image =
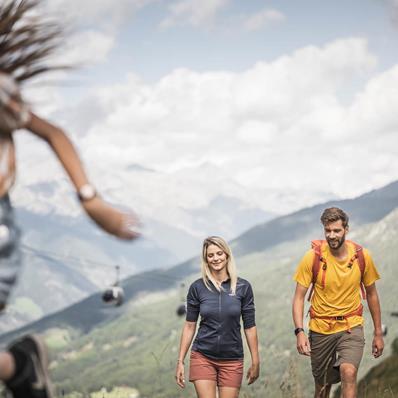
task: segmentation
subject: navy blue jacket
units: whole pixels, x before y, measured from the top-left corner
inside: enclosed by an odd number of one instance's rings
[[[243,358],[243,346],[242,342],[240,318],[242,317],[244,329],[247,329],[255,326],[255,311],[253,293],[250,283],[242,278],[238,278],[236,290],[236,295],[232,295],[230,291],[230,280],[226,281],[222,283],[222,291],[219,293],[210,281],[211,292],[205,285],[201,278],[192,283],[189,289],[187,297],[187,312],[186,321],[197,322],[200,313],[201,318],[200,325],[192,347],[192,351],[198,351],[209,358],[227,360],[235,360]]]

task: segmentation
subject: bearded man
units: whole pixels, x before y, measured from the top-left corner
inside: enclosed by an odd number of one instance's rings
[[[294,278],[297,283],[293,301],[292,311],[298,352],[311,358],[312,373],[315,381],[315,398],[328,398],[332,384],[341,382],[342,398],[355,398],[357,389],[356,382],[359,365],[362,358],[365,343],[364,339],[361,292],[362,287],[362,299],[366,297],[374,326],[374,336],[372,344],[372,354],[376,358],[382,355],[384,346],[381,322],[380,304],[375,283],[380,277],[369,251],[356,243],[346,240],[349,227],[347,214],[341,209],[334,207],[325,210],[320,218],[324,228],[325,240],[312,241],[312,249],[307,252],[299,263]],[[303,328],[304,301],[308,288],[313,285],[309,296],[311,303],[309,311],[310,317],[308,338]]]

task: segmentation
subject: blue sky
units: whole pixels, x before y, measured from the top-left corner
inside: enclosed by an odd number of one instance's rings
[[[167,14],[171,1],[150,4],[120,24],[116,29],[116,42],[107,62],[90,69],[90,74],[109,80],[117,80],[130,70],[149,81],[154,81],[176,68],[185,67],[199,71],[220,70],[242,71],[260,60],[270,61],[301,47],[312,45],[320,46],[332,40],[348,36],[365,37],[369,40],[369,49],[380,57],[380,68],[386,68],[395,63],[398,33],[391,20],[391,8],[387,1],[367,0],[322,2],[316,1],[263,1],[259,0],[239,1],[229,1],[206,24],[194,26],[185,20],[167,28],[159,28],[160,24]],[[265,9],[277,10],[284,16],[283,20],[271,23],[252,31],[245,30],[242,26],[242,19]],[[109,74],[109,67],[118,73]]]

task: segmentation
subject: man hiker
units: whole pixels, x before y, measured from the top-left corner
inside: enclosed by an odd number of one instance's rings
[[[297,338],[297,349],[300,354],[310,356],[312,371],[315,383],[315,398],[328,398],[332,384],[341,382],[342,398],[356,398],[356,378],[364,347],[363,316],[362,298],[366,297],[374,326],[374,336],[372,344],[372,354],[376,358],[382,355],[384,345],[382,333],[380,304],[375,283],[380,277],[370,254],[366,249],[357,244],[345,239],[349,229],[348,223],[349,219],[344,210],[334,207],[325,210],[320,218],[324,228],[325,241],[312,241],[312,249],[307,252],[299,263],[294,278],[297,283],[293,301],[292,311],[295,328],[294,332]],[[303,328],[304,302],[307,290],[312,285],[309,297],[311,304],[309,311],[310,320],[308,338]]]

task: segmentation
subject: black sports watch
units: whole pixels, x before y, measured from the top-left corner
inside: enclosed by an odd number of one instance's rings
[[[297,327],[294,331],[294,334],[297,336],[300,332],[304,332],[304,329],[300,327],[298,329]]]

